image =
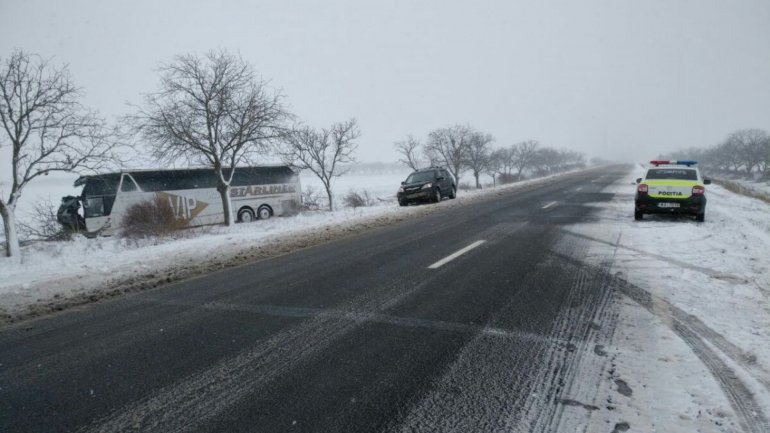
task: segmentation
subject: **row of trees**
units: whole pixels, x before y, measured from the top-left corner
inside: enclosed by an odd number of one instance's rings
[[[55,172],[95,172],[121,168],[128,160],[140,160],[148,154],[159,164],[210,167],[216,172],[226,226],[234,223],[229,191],[233,173],[223,169],[278,158],[300,169],[306,169],[318,176],[326,190],[330,210],[333,210],[332,180],[344,173],[343,165],[353,161],[360,132],[355,119],[335,123],[327,128],[315,128],[302,124],[287,108],[284,95],[257,76],[252,66],[239,57],[222,50],[209,52],[202,56],[190,54],[178,56],[159,69],[160,81],[158,91],[144,95],[143,104],[113,125],[81,103],[83,92],[74,83],[66,66],[58,66],[34,54],[18,49],[0,64],[0,152],[9,154],[10,168],[3,167],[0,179],[9,183],[0,185],[0,207],[6,242],[6,256],[20,255],[15,210],[26,186],[36,178]],[[548,174],[584,164],[583,155],[539,146],[535,141],[522,142],[507,148],[492,148],[493,137],[464,124],[432,130],[424,143],[412,137],[395,144],[405,164],[415,169],[426,163],[446,166],[458,181],[464,171],[471,171],[479,188],[481,174],[523,177],[524,173]]]
[[[476,189],[481,187],[480,176],[485,173],[495,179],[499,178],[507,181],[520,180],[526,174],[540,176],[567,170],[585,165],[585,157],[577,152],[540,146],[538,142],[533,140],[520,142],[507,147],[493,148],[494,138],[489,134],[481,132],[467,125],[456,125],[432,130],[424,141],[411,135],[404,139],[393,144],[400,157],[399,162],[414,170],[430,165],[439,165],[447,167],[458,183],[463,172],[469,171],[474,178]]]
[[[48,60],[17,49],[0,65],[0,151],[9,154],[10,166],[3,167],[1,179],[9,182],[0,186],[0,214],[3,220],[7,256],[18,256],[20,252],[16,226],[15,210],[25,188],[36,178],[53,172],[88,171],[94,172],[120,168],[127,161],[149,154],[160,164],[182,164],[210,166],[218,175],[217,189],[221,196],[226,226],[234,223],[230,200],[230,186],[233,170],[227,176],[224,168],[254,163],[277,157],[301,169],[308,169],[322,179],[332,207],[331,179],[340,175],[339,165],[352,161],[359,132],[355,119],[333,124],[330,128],[316,129],[300,123],[286,107],[284,95],[256,76],[253,66],[225,51],[211,51],[203,56],[182,55],[161,67],[159,91],[145,95],[143,104],[133,113],[118,122],[122,127],[110,126],[106,120],[82,105],[83,90],[74,85],[67,67],[55,65]]]
[[[693,148],[675,152],[664,157],[668,159],[695,159],[703,169],[711,172],[752,177],[770,178],[770,135],[764,130],[754,128],[736,130],[728,135],[722,142],[707,148]]]

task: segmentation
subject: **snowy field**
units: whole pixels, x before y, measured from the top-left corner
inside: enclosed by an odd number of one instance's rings
[[[643,175],[638,169],[604,191],[615,195],[613,200],[599,210],[598,221],[566,228],[572,236],[589,241],[590,247],[583,260],[598,267],[609,267],[609,272],[634,286],[621,291],[619,319],[613,346],[605,349],[611,362],[609,375],[599,393],[598,404],[611,404],[616,410],[595,415],[588,425],[588,431],[598,431],[622,421],[629,423],[633,431],[656,432],[711,432],[766,431],[767,425],[747,425],[755,404],[767,411],[770,406],[770,205],[732,193],[717,185],[707,187],[708,202],[705,223],[695,223],[692,219],[645,215],[645,221],[637,222],[633,218],[634,179]],[[733,403],[726,395],[734,392]],[[743,386],[753,397],[743,394]],[[735,413],[738,406],[744,413]]]
[[[770,200],[770,181],[755,181],[744,179],[725,179],[730,182],[738,185],[743,188],[749,192],[763,197]]]
[[[395,197],[401,181],[405,180],[412,170],[407,169],[400,171],[395,171],[379,174],[349,174],[339,177],[334,180],[333,188],[335,204],[336,209],[344,207],[343,198],[346,194],[352,191],[360,193],[367,191],[371,197],[379,202],[385,202],[396,203]],[[306,172],[302,172],[300,182],[304,192],[309,186],[322,197],[325,205],[326,195],[323,185],[319,179],[311,174]]]
[[[743,186],[749,189],[763,194],[770,197],[770,181],[759,181],[739,180],[735,180]]]

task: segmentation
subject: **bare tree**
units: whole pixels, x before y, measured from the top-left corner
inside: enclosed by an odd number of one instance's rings
[[[96,171],[119,160],[117,152],[118,145],[114,135],[108,129],[104,120],[81,105],[82,92],[72,81],[67,67],[51,65],[50,61],[17,49],[4,62],[0,71],[0,118],[4,134],[0,134],[0,150],[10,153],[9,181],[10,189],[8,196],[0,193],[0,214],[3,220],[7,256],[19,256],[20,250],[15,219],[15,209],[25,187],[35,178],[54,172],[67,172],[79,169]]]
[[[399,141],[394,143],[394,147],[401,157],[398,161],[415,171],[422,167],[422,161],[419,156],[418,151],[421,145],[420,140],[409,134],[405,140]]]
[[[355,161],[353,155],[357,147],[355,140],[361,136],[355,118],[347,121],[333,124],[331,128],[318,131],[308,126],[298,127],[286,136],[283,156],[285,161],[300,168],[309,170],[317,176],[322,182],[326,191],[329,202],[329,210],[334,211],[332,183],[335,178],[345,174],[340,165]]]
[[[432,164],[440,164],[446,166],[459,186],[460,174],[465,167],[472,130],[469,126],[461,125],[455,125],[434,130],[429,135],[428,140],[425,146],[425,152]]]
[[[71,232],[63,227],[57,220],[57,211],[58,205],[51,201],[50,198],[38,200],[33,206],[32,210],[28,211],[24,222],[18,221],[18,227],[19,231],[25,239],[45,240],[46,241],[65,240],[70,238]]]
[[[740,162],[747,174],[751,174],[754,168],[760,167],[762,170],[762,164],[766,157],[766,153],[765,144],[768,139],[768,134],[764,131],[760,129],[741,129],[730,134],[726,141],[735,149]]]
[[[489,153],[487,161],[485,165],[485,173],[492,177],[493,181],[493,186],[496,186],[497,175],[505,172],[505,166],[504,166],[507,153],[506,149],[496,149]]]
[[[518,143],[513,146],[514,151],[514,164],[513,164],[517,171],[517,180],[521,180],[523,172],[534,164],[537,154],[538,147],[539,145],[537,141],[533,140],[530,140]]]
[[[164,162],[186,161],[191,164],[209,165],[217,174],[217,190],[221,196],[225,224],[229,226],[234,222],[230,196],[230,185],[238,165],[256,160],[267,152],[271,144],[286,133],[285,122],[292,117],[283,104],[283,94],[269,88],[268,83],[257,78],[252,66],[239,57],[224,51],[210,51],[202,57],[192,54],[177,56],[171,64],[162,65],[160,91],[145,96],[145,105],[133,119],[139,133],[150,143],[153,156]]]
[[[465,164],[471,171],[474,177],[477,190],[481,188],[480,179],[480,175],[486,171],[486,167],[489,162],[490,146],[494,139],[490,134],[486,134],[476,131],[472,131],[469,136],[467,146]]]
[[[558,172],[560,171],[562,166],[563,156],[558,150],[548,147],[544,147],[536,150],[535,154],[532,160],[532,166],[535,170],[537,174],[542,176]]]
[[[766,176],[769,174],[770,170],[770,135],[765,140],[762,146],[764,150],[763,153],[764,157],[759,167],[762,173]]]
[[[510,147],[498,149],[495,152],[500,163],[500,172],[510,175],[512,170],[515,166],[516,158],[516,150],[515,146],[510,146]]]
[[[721,157],[724,158],[726,169],[734,171],[738,171],[742,164],[740,148],[737,141],[728,138],[718,146],[718,150]]]
[[[562,171],[585,167],[586,163],[585,160],[585,156],[581,153],[576,151],[563,149],[559,151],[560,157],[560,161],[561,165],[560,170]]]

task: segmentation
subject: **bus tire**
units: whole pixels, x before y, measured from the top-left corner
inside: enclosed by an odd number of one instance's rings
[[[256,218],[254,211],[249,207],[242,207],[237,214],[237,222],[253,222]]]
[[[273,214],[272,210],[269,206],[265,205],[263,205],[259,207],[257,211],[257,215],[258,219],[263,220],[269,219],[272,215]]]

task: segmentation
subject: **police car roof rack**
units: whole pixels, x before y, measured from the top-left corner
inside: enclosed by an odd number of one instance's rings
[[[691,160],[651,160],[650,163],[655,166],[666,165],[685,165],[689,167],[694,166],[692,165],[697,165],[697,161]]]

